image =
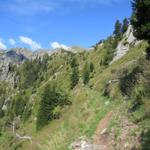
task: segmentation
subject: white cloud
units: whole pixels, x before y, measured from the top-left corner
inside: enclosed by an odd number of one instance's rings
[[[66,50],[68,50],[70,48],[66,46],[67,45],[61,44],[59,43],[55,41],[55,42],[50,43],[50,44],[53,49],[62,48]]]
[[[7,49],[7,47],[0,39],[0,49],[4,49],[3,50]]]
[[[10,44],[11,46],[12,44],[12,46],[16,44],[16,41],[12,38],[8,39],[8,40]]]
[[[33,50],[41,49],[42,47],[40,44],[35,41],[34,42],[31,38],[23,36],[20,36],[19,38],[21,42],[29,46],[31,46],[29,47]]]

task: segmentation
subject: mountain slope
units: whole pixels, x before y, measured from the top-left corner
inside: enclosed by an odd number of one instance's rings
[[[102,146],[102,145],[108,149],[112,148],[113,149],[145,149],[149,147],[149,126],[150,120],[149,113],[150,107],[149,98],[150,80],[149,78],[150,74],[149,61],[145,59],[145,54],[144,52],[147,47],[147,43],[144,41],[137,45],[130,45],[127,53],[120,59],[109,65],[113,58],[114,50],[112,44],[114,40],[111,36],[102,44],[98,45],[93,49],[89,51],[80,51],[76,53],[72,53],[71,51],[60,50],[50,55],[43,55],[42,60],[41,58],[29,59],[23,61],[12,70],[15,79],[15,86],[13,89],[8,79],[0,84],[0,141],[0,149],[9,150],[17,149],[24,150],[62,150],[73,149],[73,143],[76,142],[82,143],[84,138],[88,145],[97,146]],[[46,104],[45,110],[49,112],[51,117],[47,124],[45,124],[41,130],[37,130],[37,122],[42,102],[48,97],[51,90],[46,88],[53,84],[54,88],[52,93],[56,93],[57,99],[55,100],[61,100],[65,97],[69,103],[65,104],[61,101],[56,101],[54,104],[55,98],[50,104],[48,108]],[[71,87],[71,76],[74,69],[77,69],[79,81],[73,89]],[[87,85],[83,82],[85,73],[88,80]],[[77,146],[81,149],[82,144]],[[109,115],[112,110],[111,117]],[[47,100],[45,104],[49,103]],[[106,140],[102,141],[104,137]]]
[[[125,66],[125,64],[130,63],[132,69],[132,64],[133,60],[137,59],[138,53],[143,50],[146,45],[143,43],[141,46],[134,48],[123,58],[121,64],[120,62],[121,60],[117,62],[112,66],[103,71],[100,75],[95,77],[91,80],[91,84],[94,82],[94,90],[86,87],[82,87],[82,85],[78,85],[75,89],[72,94],[71,94],[73,98],[73,102],[72,106],[63,110],[63,113],[61,118],[55,121],[51,122],[49,126],[48,126],[38,134],[36,133],[33,137],[33,144],[29,145],[27,141],[25,148],[26,150],[26,146],[29,146],[28,149],[62,149],[66,150],[72,142],[82,136],[86,136],[90,140],[89,143],[92,143],[92,138],[99,122],[107,113],[113,110],[114,114],[112,119],[113,120],[109,122],[108,131],[106,131],[110,134],[111,140],[109,141],[119,149],[123,146],[127,149],[127,148],[131,149],[135,146],[140,146],[140,141],[134,140],[139,136],[143,129],[145,130],[145,122],[148,126],[149,119],[144,120],[139,122],[139,125],[135,124],[133,120],[137,118],[136,113],[141,113],[142,116],[146,112],[139,112],[142,111],[138,109],[131,113],[136,116],[130,116],[130,112],[128,115],[128,111],[132,105],[133,101],[131,100],[125,102],[122,97],[120,92],[117,87],[117,83],[115,80],[113,84],[114,74],[110,75],[109,71],[116,69],[120,69],[120,68]],[[104,94],[97,91],[105,92],[106,83],[111,80],[113,81],[109,86],[109,98],[102,95]],[[144,102],[143,107],[149,108],[148,104]],[[132,55],[132,53],[136,54],[134,58]],[[99,83],[93,81],[92,80],[97,80]],[[123,127],[119,126],[123,123]],[[28,128],[31,128],[32,124],[31,122],[31,126]],[[120,137],[120,143],[118,141]],[[124,132],[127,130],[129,132]],[[131,132],[135,132],[134,134]],[[129,134],[133,134],[132,136]]]

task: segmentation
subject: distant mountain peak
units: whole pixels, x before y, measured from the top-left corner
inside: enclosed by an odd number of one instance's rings
[[[16,47],[18,48],[12,48],[6,52],[13,51],[17,53],[15,54],[22,55],[28,59],[30,59],[32,55],[32,51],[29,50],[25,48]]]

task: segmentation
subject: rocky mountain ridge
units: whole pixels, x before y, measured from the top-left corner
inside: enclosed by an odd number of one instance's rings
[[[78,46],[72,46],[74,47],[70,47],[68,50],[64,50],[60,48],[58,48],[53,50],[43,49],[35,51],[32,51],[28,49],[24,48],[14,48],[7,50],[0,50],[0,81],[9,81],[9,82],[14,84],[14,79],[13,77],[15,76],[14,73],[10,72],[13,65],[19,66],[21,64],[26,60],[33,60],[37,58],[41,58],[45,55],[52,56],[50,55],[61,53],[63,51],[69,51],[73,53],[79,53],[84,51],[87,50]]]
[[[145,130],[145,126],[140,126],[141,123],[146,123],[142,120],[146,117],[147,125],[149,124],[147,114],[149,114],[149,106],[146,99],[149,98],[149,73],[149,62],[145,59],[144,52],[147,46],[147,42],[142,41],[138,46],[136,41],[130,38],[131,30],[127,30],[129,31],[127,35],[121,35],[124,37],[117,43],[131,42],[126,45],[128,49],[125,50],[122,46],[118,49],[119,45],[115,51],[114,40],[113,36],[96,47],[90,50],[85,52],[78,50],[78,46],[73,48],[78,51],[74,54],[69,51],[61,49],[57,49],[53,52],[49,53],[41,50],[36,52],[29,52],[25,49],[12,49],[8,51],[0,51],[0,65],[1,70],[0,75],[1,85],[1,90],[0,95],[2,92],[0,107],[2,119],[1,120],[3,124],[1,125],[2,131],[0,139],[0,149],[4,147],[5,150],[11,145],[11,149],[15,148],[20,146],[22,150],[50,149],[57,150],[70,148],[72,149],[88,149],[93,150],[98,148],[111,150],[113,146],[117,149],[134,149],[140,147],[141,142],[137,139],[142,138],[142,130]],[[53,108],[52,114],[54,114],[50,124],[46,124],[39,133],[37,129],[37,120],[42,117],[38,117],[39,111],[51,107],[46,105],[40,110],[38,106],[43,106],[41,102],[44,100],[43,93],[47,96],[51,91],[49,85],[54,85],[58,87],[58,95],[61,94],[61,100],[65,97],[72,102],[70,105],[58,105]],[[114,65],[109,64],[114,57],[114,53],[118,54],[119,50],[127,52],[117,59]],[[71,88],[73,76],[77,68],[77,72],[78,82],[74,88]],[[142,98],[139,102],[139,94],[141,91],[146,94]],[[50,57],[43,57],[43,59],[35,59],[43,56],[47,53]],[[105,62],[109,57],[111,53],[112,55],[107,64],[102,62]],[[137,115],[135,113],[143,113],[139,119]],[[88,83],[84,83],[85,77],[88,77]],[[143,107],[146,111],[140,111]],[[8,84],[7,82],[12,83],[12,85]],[[138,128],[140,132],[136,132]],[[132,122],[131,117],[134,117]],[[81,136],[86,138],[80,138]],[[4,138],[6,142],[2,139]],[[43,123],[44,121],[39,122]]]
[[[0,53],[0,55],[5,54],[9,57],[15,58],[13,57],[19,57],[19,60],[24,61],[22,60],[29,59],[35,59],[37,57],[42,57],[46,54],[50,55],[49,56],[55,53],[57,53],[62,50],[67,51],[69,51],[73,53],[78,53],[82,52],[86,50],[87,49],[79,46],[73,46],[71,47],[67,48],[69,49],[57,48],[52,50],[50,49],[39,49],[35,51],[32,51],[26,48],[16,47],[17,48],[13,48],[6,50],[2,50],[1,48]]]
[[[46,55],[50,56],[54,54],[62,55],[60,54],[66,51],[67,52],[76,53],[80,53],[89,50],[78,46],[73,46],[66,49],[58,48],[53,50],[47,49],[41,49],[36,51],[32,51],[28,49],[24,48],[12,48],[8,50],[0,50],[0,81],[6,80],[14,84],[13,77],[14,75],[10,72],[11,68],[11,66],[15,65],[18,66],[24,62],[26,60],[33,60],[37,58],[41,58],[41,59]],[[116,61],[122,57],[127,53],[130,48],[130,46],[132,46],[136,45],[140,43],[140,41],[137,41],[133,34],[133,29],[132,25],[129,25],[127,31],[124,33],[122,38],[118,44],[116,48],[116,49],[113,60],[109,63],[111,64]],[[100,46],[103,45],[103,42],[99,44]]]

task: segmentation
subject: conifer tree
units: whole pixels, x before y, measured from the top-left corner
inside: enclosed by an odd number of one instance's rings
[[[60,108],[64,106],[65,105],[67,105],[71,103],[68,100],[67,96],[63,94],[58,90],[55,82],[53,83],[52,81],[52,83],[47,85],[44,89],[42,94],[41,95],[41,100],[37,116],[37,121],[36,126],[38,131],[39,130],[41,129],[46,125],[53,119],[55,119],[55,118],[56,113],[55,115],[53,112],[55,108],[60,106]]]
[[[53,95],[54,89],[56,87],[52,87],[49,85],[45,87],[43,93],[42,92],[40,106],[37,117],[37,130],[39,130],[45,126],[46,125],[47,125],[51,117],[50,111],[52,110],[52,101],[51,99]]]
[[[122,25],[118,19],[115,24],[115,27],[114,34],[116,38],[116,39],[120,40],[122,33]]]
[[[150,45],[150,0],[133,0],[132,5],[133,10],[133,14],[131,20],[131,24],[133,25],[134,29],[134,35],[138,38],[136,39],[142,40],[143,40],[143,39],[148,41],[149,45]],[[150,46],[149,47],[148,49],[147,47],[147,58],[150,59]]]
[[[90,66],[90,72],[93,72],[94,70],[94,65],[91,61]]]
[[[77,67],[78,66],[77,61],[78,60],[74,57],[73,57],[70,64],[71,66],[71,68]]]
[[[127,18],[124,18],[122,27],[122,31],[124,34],[127,30],[129,25],[129,22]]]
[[[90,69],[88,63],[86,63],[83,69],[83,83],[86,84],[89,82],[90,76]]]
[[[72,71],[71,78],[71,89],[72,89],[78,84],[79,78],[79,74],[78,67],[74,67]]]

